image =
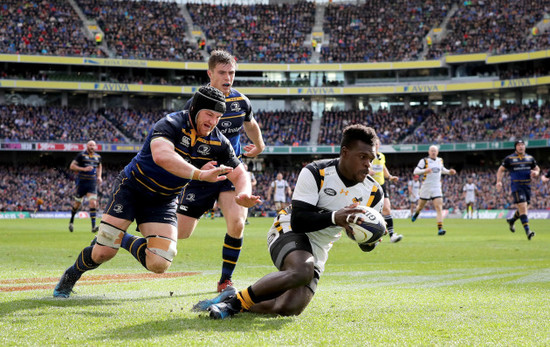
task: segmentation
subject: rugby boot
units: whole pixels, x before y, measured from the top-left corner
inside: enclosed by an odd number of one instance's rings
[[[214,298],[200,301],[193,306],[192,310],[197,312],[201,311],[205,311],[207,310],[209,306],[220,303],[228,298],[237,294],[237,289],[231,286],[228,286],[217,296]]]

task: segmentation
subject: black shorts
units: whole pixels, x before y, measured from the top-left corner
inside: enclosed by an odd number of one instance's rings
[[[277,240],[274,241],[269,250],[274,265],[281,271],[282,266],[287,255],[294,251],[299,250],[307,251],[313,255],[313,252],[311,244],[306,234],[300,233],[287,232],[288,233],[281,233]],[[311,282],[307,286],[314,294],[320,277],[319,271],[315,268],[314,272],[314,276]]]
[[[523,185],[519,185],[512,188],[512,195],[515,203],[527,202],[528,205],[530,202],[531,194],[531,190],[530,186]]]
[[[224,181],[213,183],[194,181],[189,182],[184,188],[178,199],[177,213],[194,218],[199,219],[207,211],[213,207],[221,192],[230,191],[235,191],[235,188],[229,179]]]
[[[75,197],[80,199],[87,195],[89,193],[93,194],[97,194],[97,185],[96,180],[78,180],[77,183]]]
[[[152,222],[166,224],[170,224],[177,227],[176,208],[177,197],[169,198],[156,196],[142,190],[126,176],[125,172],[121,172],[115,182],[112,194],[106,209],[104,213],[119,218],[131,221],[136,220],[137,224],[148,223]]]
[[[384,198],[389,198],[389,190],[386,180],[383,185],[380,186],[382,187],[384,194]]]

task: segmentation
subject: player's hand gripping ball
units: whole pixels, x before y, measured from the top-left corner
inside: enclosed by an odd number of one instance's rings
[[[354,233],[346,233],[348,236],[359,244],[371,244],[379,240],[386,233],[386,223],[382,215],[374,209],[370,207],[360,206],[365,212],[352,215],[350,215],[348,222]]]

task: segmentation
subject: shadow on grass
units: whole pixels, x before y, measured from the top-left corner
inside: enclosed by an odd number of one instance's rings
[[[72,296],[69,298],[63,298],[45,297],[19,300],[0,303],[0,317],[5,316],[18,311],[39,309],[56,308],[83,308],[90,307],[92,308],[88,314],[103,317],[107,315],[104,313],[98,313],[97,306],[110,306],[123,305],[125,300],[130,300],[133,302],[141,301],[148,302],[152,300],[165,300],[169,298],[179,298],[196,295],[194,294],[184,293],[186,294],[163,295],[124,299],[118,298],[105,298],[98,296]]]
[[[240,331],[243,332],[255,332],[279,330],[288,324],[294,322],[294,318],[271,315],[265,315],[250,313],[243,313],[235,317],[224,320],[213,320],[202,314],[194,318],[183,317],[149,322],[105,331],[104,333],[93,339],[98,341],[113,340],[145,340],[153,338],[158,338],[162,336],[180,335],[184,329],[189,333],[196,332],[214,332],[219,333]]]

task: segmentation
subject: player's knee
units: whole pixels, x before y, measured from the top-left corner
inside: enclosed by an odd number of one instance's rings
[[[156,273],[163,273],[169,268],[173,259],[177,253],[177,241],[171,239],[163,236],[155,235],[147,236],[147,248],[148,252],[146,264],[147,264],[147,269]]]
[[[160,274],[166,272],[169,268],[171,264],[171,262],[161,257],[157,256],[153,254],[151,254],[147,256],[147,269],[152,272],[155,273]]]
[[[308,285],[313,279],[314,276],[314,272],[312,268],[311,271],[307,266],[306,268],[288,271],[289,279],[288,277],[289,282],[293,284],[296,287]]]
[[[97,263],[101,264],[113,258],[117,253],[117,249],[100,245],[99,244],[95,244],[92,253],[92,260]]]

